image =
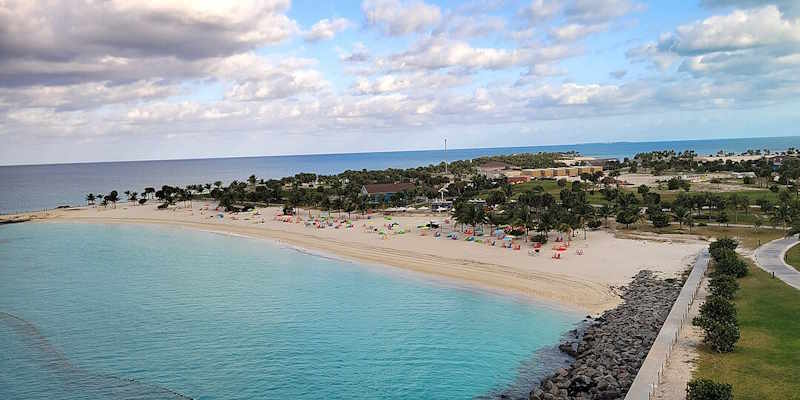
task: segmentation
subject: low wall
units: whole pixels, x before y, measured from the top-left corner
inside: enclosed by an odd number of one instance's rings
[[[661,329],[636,376],[624,400],[647,400],[652,398],[658,385],[667,361],[684,325],[687,321],[689,310],[694,301],[709,264],[709,255],[707,249],[699,253],[692,270]]]

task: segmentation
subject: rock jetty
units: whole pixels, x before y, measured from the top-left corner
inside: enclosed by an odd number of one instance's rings
[[[640,271],[626,288],[621,289],[622,304],[589,322],[577,339],[564,341],[558,348],[576,358],[570,367],[559,369],[553,374],[543,379],[539,386],[530,392],[529,400],[594,399],[623,399],[637,374],[682,287],[683,279],[660,279],[649,271]]]

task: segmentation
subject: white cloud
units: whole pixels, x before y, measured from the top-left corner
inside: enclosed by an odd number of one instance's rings
[[[632,12],[645,10],[645,6],[630,0],[573,0],[564,8],[564,14],[569,21],[587,24],[593,24],[606,22],[626,15]]]
[[[519,14],[528,20],[530,24],[534,24],[552,19],[560,12],[563,7],[563,2],[558,0],[534,0],[520,10]]]
[[[582,39],[590,34],[602,32],[608,30],[608,24],[605,23],[589,25],[585,25],[577,23],[569,24],[554,28],[550,32],[550,36],[557,41],[565,41],[570,42]]]
[[[414,69],[426,69],[431,70],[448,68],[483,69],[496,70],[505,69],[530,63],[538,63],[562,59],[571,56],[573,50],[565,46],[556,46],[533,48],[516,48],[512,49],[473,47],[468,42],[449,39],[442,37],[429,37],[419,41],[408,51],[391,56],[385,60],[380,60],[378,64],[391,70]]]
[[[658,48],[663,51],[669,51],[684,55],[722,51],[727,51],[777,45],[781,46],[792,45],[796,47],[800,44],[800,20],[793,20],[785,19],[777,7],[771,5],[762,8],[746,10],[735,10],[731,14],[711,17],[691,24],[679,26],[674,33],[667,33],[659,39]]]
[[[438,25],[442,17],[440,7],[417,0],[403,2],[399,0],[365,0],[362,4],[362,10],[368,24],[379,28],[385,33],[392,36],[423,32],[429,30]]]
[[[436,91],[466,84],[470,81],[469,77],[464,75],[434,73],[419,72],[410,74],[391,74],[381,75],[373,79],[365,77],[361,77],[357,79],[353,87],[356,93],[362,95],[383,94],[387,93],[408,91],[412,90],[417,93],[421,91]]]
[[[435,30],[434,34],[446,34],[450,37],[464,39],[475,37],[483,37],[490,34],[503,31],[505,28],[505,20],[499,17],[486,15],[472,16],[452,15],[448,15],[444,20],[441,26]]]
[[[331,20],[326,18],[321,20],[314,24],[310,30],[304,34],[304,39],[309,42],[313,42],[323,40],[330,40],[338,33],[343,31],[351,27],[352,23],[348,20],[344,18],[336,18]]]
[[[791,73],[800,74],[800,65],[797,61],[800,57],[800,20],[792,20],[785,17],[776,6],[771,5],[759,8],[746,10],[735,10],[728,14],[714,16],[688,24],[679,26],[672,32],[662,34],[657,42],[649,43],[629,51],[628,56],[635,60],[649,60],[664,69],[680,61],[679,71],[687,72],[697,77],[714,77],[719,79],[725,76],[760,76],[767,82],[774,79],[785,80]]]
[[[202,69],[197,66],[205,59],[221,57],[284,41],[297,31],[296,23],[284,14],[289,8],[289,0],[257,0],[237,2],[154,1],[54,2],[40,0],[10,1],[0,3],[0,75],[0,86],[40,84],[71,84],[90,81],[127,81],[139,79],[182,77],[190,76]]]

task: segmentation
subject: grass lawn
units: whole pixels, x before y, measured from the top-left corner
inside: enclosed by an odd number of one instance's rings
[[[633,225],[631,230],[626,230],[619,226],[619,232],[634,231],[652,232],[662,234],[686,234],[697,235],[709,238],[731,237],[737,239],[740,243],[741,247],[748,249],[754,249],[761,244],[783,237],[787,231],[766,228],[762,228],[757,231],[749,227],[699,226],[691,228],[691,232],[685,227],[681,228],[677,225],[673,225],[665,228],[654,228],[651,224],[645,225]]]
[[[701,347],[698,367],[694,374],[695,378],[707,378],[732,384],[735,400],[766,400],[770,399],[783,400],[800,399],[800,325],[800,291],[796,290],[776,279],[757,267],[751,265],[749,276],[739,280],[740,289],[735,300],[741,332],[741,337],[733,353],[717,354]]]
[[[786,253],[785,257],[785,261],[790,265],[796,269],[800,271],[800,245],[795,245]]]

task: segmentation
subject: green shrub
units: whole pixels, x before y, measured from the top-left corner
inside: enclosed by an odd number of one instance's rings
[[[693,319],[693,324],[702,327],[707,330],[712,324],[716,322],[736,324],[736,310],[734,304],[724,297],[714,295],[710,295],[706,299],[705,303],[700,308],[699,315]]]
[[[711,255],[715,260],[719,260],[719,256],[723,251],[727,250],[734,251],[738,247],[738,243],[735,239],[724,237],[712,242],[709,246],[709,251]]]
[[[730,384],[718,383],[708,379],[692,379],[687,386],[687,400],[733,400],[732,387]]]
[[[704,341],[711,346],[713,350],[719,353],[726,353],[731,352],[734,350],[736,342],[738,342],[740,335],[738,324],[734,323],[729,323],[718,321],[713,321],[705,330],[706,334]]]
[[[544,244],[548,242],[548,236],[545,234],[537,234],[532,237],[532,239],[534,242],[538,242]]]
[[[588,220],[587,226],[591,229],[596,229],[600,227],[602,223],[603,222],[597,219],[593,219],[589,221]]]
[[[736,278],[742,278],[748,274],[748,266],[734,251],[726,250],[722,252],[720,259],[717,260],[714,267],[716,272],[718,273],[730,275]]]
[[[709,283],[709,287],[711,294],[728,300],[732,300],[736,292],[740,288],[735,278],[728,274],[719,273],[713,275]]]

